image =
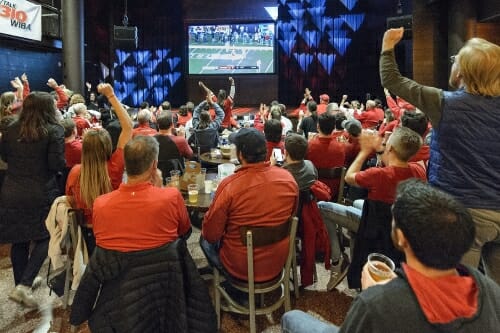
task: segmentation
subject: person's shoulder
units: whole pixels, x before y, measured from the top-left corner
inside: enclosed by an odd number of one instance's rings
[[[375,304],[381,302],[386,302],[387,299],[394,299],[396,300],[406,296],[411,297],[412,293],[411,289],[405,279],[401,277],[398,277],[385,284],[381,285],[376,285],[366,289],[361,292],[358,296],[361,300],[368,305]]]

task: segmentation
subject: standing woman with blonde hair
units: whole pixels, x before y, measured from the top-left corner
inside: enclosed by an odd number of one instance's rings
[[[480,38],[473,38],[466,42],[457,54],[450,58],[452,65],[450,73],[449,84],[457,91],[449,91],[422,85],[401,75],[395,62],[394,47],[403,37],[403,28],[389,30],[384,34],[380,64],[380,75],[383,86],[425,112],[434,127],[430,146],[431,150],[428,171],[428,179],[430,184],[452,195],[467,207],[474,220],[476,235],[472,248],[464,255],[462,262],[477,268],[482,258],[486,274],[500,285],[500,130],[500,46]]]
[[[28,307],[38,306],[31,293],[32,285],[47,255],[49,239],[49,234],[44,223],[53,200],[60,195],[56,179],[57,173],[65,168],[64,149],[64,129],[57,121],[55,117],[55,103],[53,98],[50,94],[43,92],[33,92],[27,96],[23,103],[23,108],[18,117],[7,127],[3,129],[0,144],[0,153],[2,157],[9,165],[0,194],[0,243],[11,243],[11,258],[16,288],[10,293],[9,298]]]
[[[66,185],[66,194],[72,198],[72,202],[73,208],[82,209],[84,217],[82,228],[88,251],[90,255],[95,247],[95,240],[92,229],[92,208],[94,200],[99,196],[118,188],[122,180],[124,169],[124,158],[123,149],[132,136],[132,122],[128,114],[114,94],[113,88],[108,84],[101,84],[97,87],[99,92],[105,96],[111,104],[117,116],[121,126],[121,132],[118,141],[116,150],[113,153],[111,138],[108,132],[103,129],[93,129],[87,130],[83,136],[82,147],[82,156],[81,163],[74,166],[69,173]]]

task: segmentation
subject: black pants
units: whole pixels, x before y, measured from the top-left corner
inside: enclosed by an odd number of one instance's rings
[[[41,240],[33,241],[33,247],[30,253],[30,248],[31,242],[13,243],[11,247],[11,259],[14,275],[15,285],[22,284],[20,285],[31,286],[41,267],[48,254],[49,238]]]

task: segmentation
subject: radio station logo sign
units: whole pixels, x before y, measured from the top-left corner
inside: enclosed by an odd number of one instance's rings
[[[41,41],[41,6],[32,4],[31,2],[23,0],[0,0],[0,33],[30,39]]]

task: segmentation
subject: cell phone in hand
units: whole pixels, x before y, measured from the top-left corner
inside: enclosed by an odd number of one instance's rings
[[[280,148],[273,148],[273,155],[277,163],[278,164],[280,165],[284,163],[283,155]]]

